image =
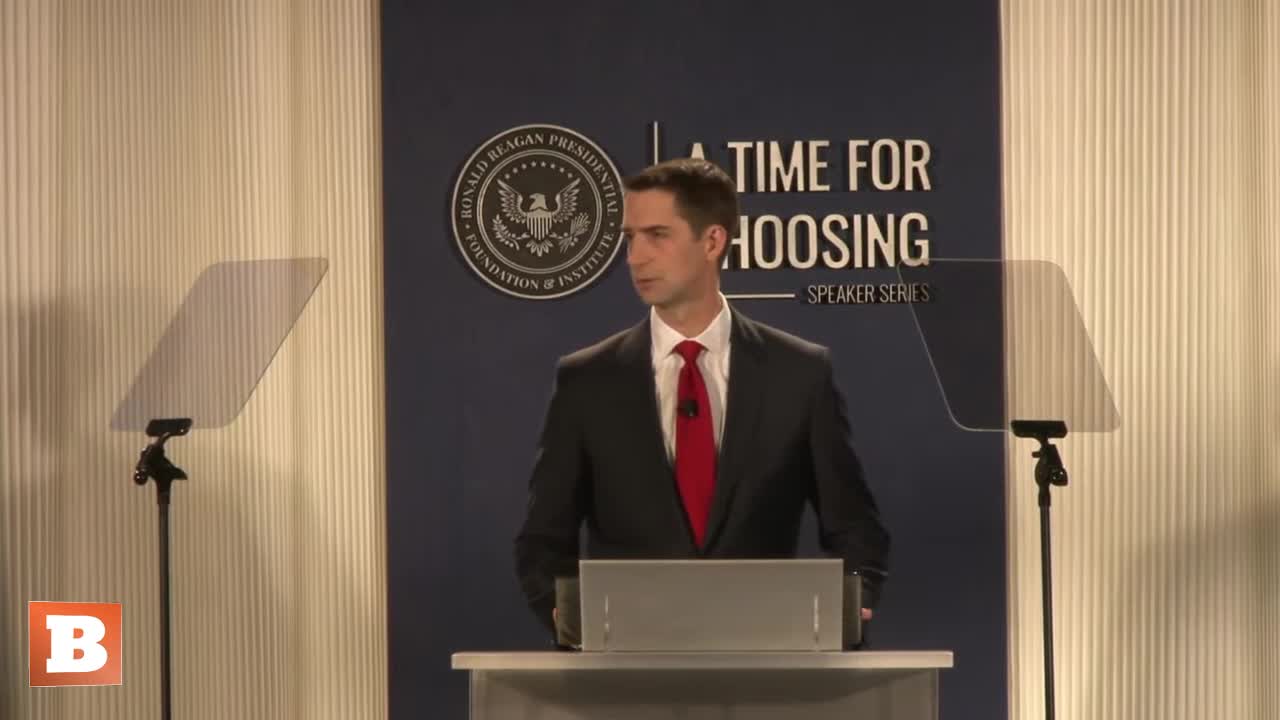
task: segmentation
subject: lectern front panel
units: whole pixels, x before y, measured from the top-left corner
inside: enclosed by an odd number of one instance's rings
[[[810,651],[841,649],[843,626],[843,566],[841,560],[585,560],[580,562],[580,578],[583,650],[615,652]]]

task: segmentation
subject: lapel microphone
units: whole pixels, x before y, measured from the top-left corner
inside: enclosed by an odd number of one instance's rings
[[[687,398],[679,402],[678,411],[680,415],[686,418],[695,418],[698,414],[698,406],[697,401],[693,398]]]

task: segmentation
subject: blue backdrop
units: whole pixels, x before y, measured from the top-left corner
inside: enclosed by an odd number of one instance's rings
[[[456,248],[450,216],[453,186],[466,159],[486,140],[512,127],[541,122],[570,128],[597,143],[625,176],[649,163],[650,122],[659,121],[662,158],[686,155],[695,140],[732,173],[735,164],[729,141],[827,140],[829,192],[743,193],[744,215],[823,216],[922,214],[932,257],[1000,258],[999,59],[997,2],[784,3],[765,9],[730,3],[422,3],[385,1],[382,14],[387,384],[390,689],[392,718],[465,718],[466,677],[449,669],[449,653],[461,650],[546,649],[546,637],[525,607],[514,576],[511,541],[524,515],[528,475],[557,357],[635,323],[645,312],[630,286],[621,254],[593,285],[559,300],[513,298],[483,283]],[[968,434],[953,425],[906,304],[811,305],[795,300],[741,300],[735,307],[752,317],[831,347],[849,407],[854,438],[893,538],[892,573],[873,631],[877,649],[952,649],[958,665],[942,677],[944,719],[1007,717],[1004,473],[1001,434]],[[848,189],[845,155],[849,139],[918,139],[928,143],[930,191]],[[726,293],[796,293],[803,301],[810,285],[893,282],[893,269],[818,266],[810,269],[733,269],[725,274]],[[974,323],[974,340],[999,342],[999,323]],[[817,547],[812,522],[804,529],[806,553]],[[933,302],[956,301],[935,287]]]

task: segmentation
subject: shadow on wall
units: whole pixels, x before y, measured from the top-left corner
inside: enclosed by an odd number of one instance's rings
[[[1271,511],[1258,518],[1260,526],[1256,541],[1257,562],[1255,566],[1260,571],[1255,576],[1262,616],[1268,623],[1253,636],[1255,651],[1260,657],[1255,666],[1259,713],[1265,717],[1280,717],[1280,691],[1276,687],[1276,678],[1280,678],[1280,356],[1266,360],[1273,369],[1267,376],[1270,386],[1264,390],[1274,412],[1267,420],[1263,427],[1255,428],[1257,447],[1261,448],[1263,476],[1258,479]]]
[[[1272,501],[1218,525],[1205,527],[1151,543],[1136,551],[1113,579],[1088,594],[1100,620],[1091,643],[1095,654],[1084,661],[1085,683],[1080,696],[1081,718],[1163,719],[1200,717],[1206,697],[1228,700],[1225,717],[1253,707],[1253,714],[1238,716],[1262,718],[1263,697],[1274,680],[1266,668],[1275,668],[1275,649],[1262,638],[1257,624],[1275,610],[1276,588],[1266,587],[1269,581],[1265,568],[1276,563],[1277,549],[1266,541],[1280,523],[1280,503]],[[1235,696],[1235,689],[1252,691],[1253,696],[1246,699]],[[1058,665],[1059,689],[1069,668]],[[1150,512],[1161,512],[1157,503]]]
[[[4,531],[0,556],[5,559],[0,568],[0,717],[32,717],[37,707],[48,712],[60,707],[61,697],[35,695],[28,689],[27,654],[27,604],[30,600],[59,599],[67,587],[61,570],[70,560],[66,541],[70,518],[62,509],[69,492],[68,430],[76,409],[75,400],[87,385],[73,370],[75,348],[86,333],[83,318],[77,318],[64,300],[12,303],[0,309],[0,327],[5,333],[5,351],[11,369],[0,388],[0,465],[5,471],[0,480],[0,527]]]

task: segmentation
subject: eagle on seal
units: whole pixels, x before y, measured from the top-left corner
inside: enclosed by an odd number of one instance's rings
[[[576,209],[581,178],[574,180],[554,195],[555,209],[549,208],[545,193],[531,193],[528,209],[524,209],[525,199],[521,193],[498,178],[501,211],[509,221],[526,226],[535,241],[541,241],[545,239],[554,225],[567,220]]]

